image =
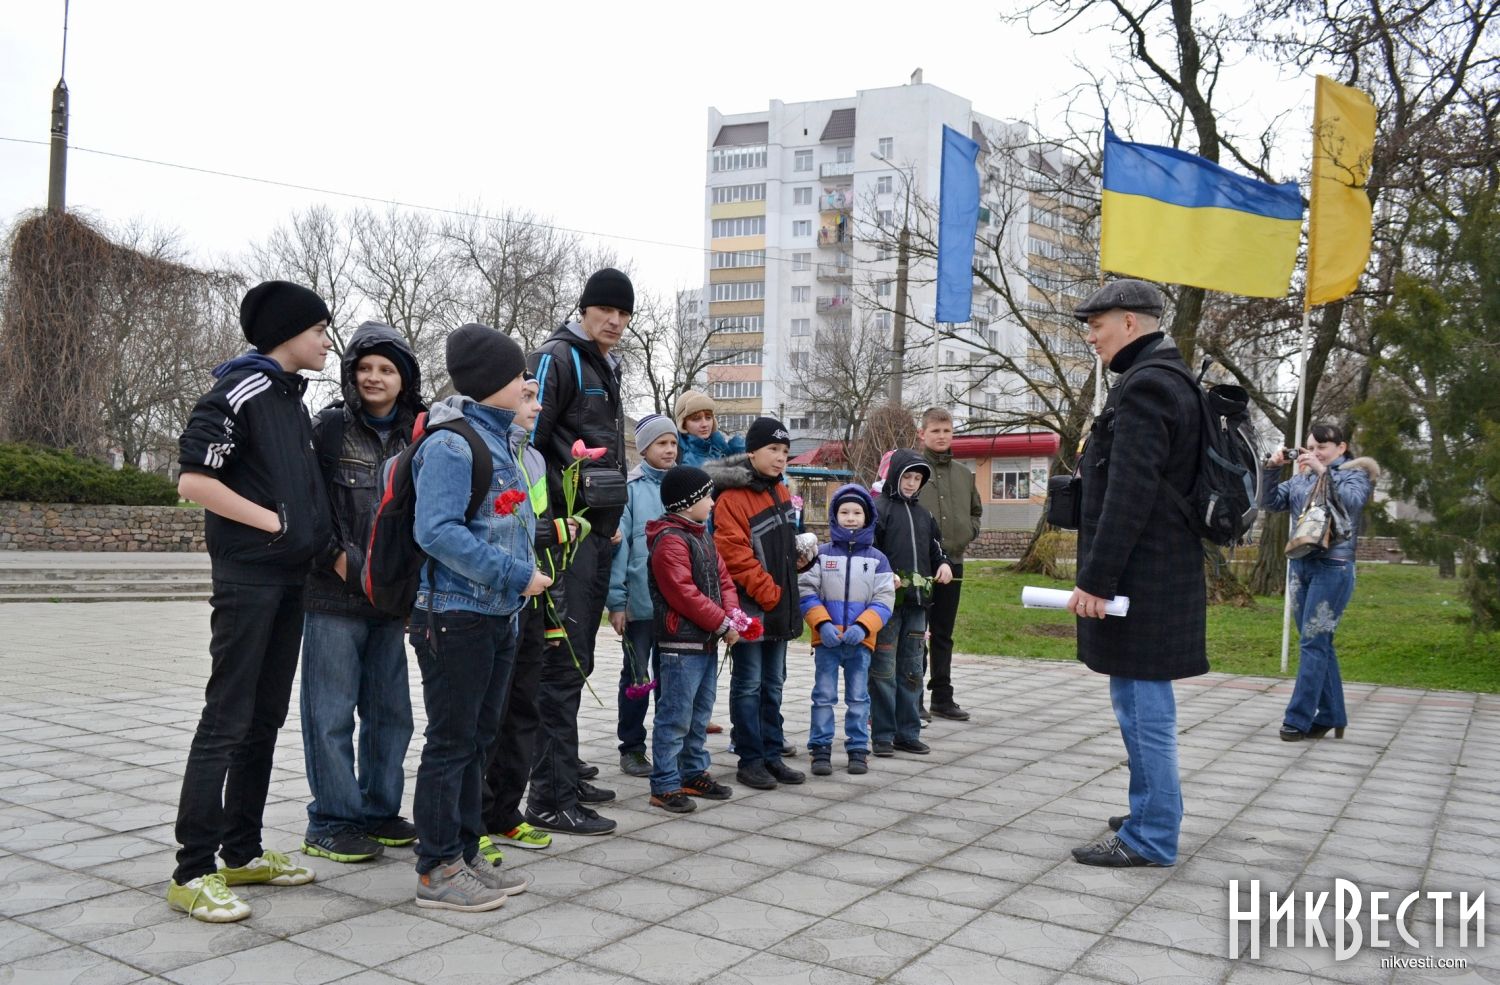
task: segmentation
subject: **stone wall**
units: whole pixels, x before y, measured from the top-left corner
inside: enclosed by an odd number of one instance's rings
[[[45,551],[158,552],[205,551],[202,509],[159,506],[113,506],[0,502],[0,550]]]

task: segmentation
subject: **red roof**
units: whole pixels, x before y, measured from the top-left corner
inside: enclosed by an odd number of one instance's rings
[[[808,466],[821,466],[845,464],[847,460],[842,441],[827,441],[812,449],[789,459],[787,465]]]

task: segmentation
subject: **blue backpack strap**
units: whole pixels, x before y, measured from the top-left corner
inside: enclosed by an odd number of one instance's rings
[[[584,389],[583,378],[583,374],[581,364],[581,357],[579,356],[577,347],[570,345],[569,348],[575,370],[575,375],[578,389],[581,393]]]

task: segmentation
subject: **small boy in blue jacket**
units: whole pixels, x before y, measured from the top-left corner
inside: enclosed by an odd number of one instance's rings
[[[408,632],[421,670],[428,725],[416,781],[414,817],[419,836],[417,906],[474,912],[495,909],[529,884],[529,876],[514,876],[478,862],[479,839],[485,832],[482,814],[482,784],[486,755],[497,734],[516,656],[516,614],[525,599],[542,593],[552,582],[536,565],[532,548],[535,520],[511,443],[510,428],[523,398],[525,361],[518,344],[487,325],[468,324],[452,332],[446,343],[447,368],[458,395],[434,405],[428,419],[433,425],[460,416],[483,440],[493,460],[490,490],[472,521],[464,518],[470,494],[473,458],[467,439],[449,430],[436,431],[422,441],[412,461],[415,494],[414,537],[433,564],[424,564]]]
[[[643,460],[628,474],[627,503],[620,525],[622,538],[613,558],[606,601],[611,626],[624,640],[624,655],[618,693],[618,736],[621,772],[639,778],[650,777],[653,765],[646,753],[646,716],[651,703],[650,693],[632,699],[626,689],[656,678],[659,663],[653,624],[653,606],[648,577],[647,524],[663,516],[662,478],[678,461],[678,436],[673,422],[662,414],[642,416],[635,428],[635,446]]]
[[[799,576],[800,607],[804,618],[817,635],[814,648],[815,671],[809,744],[813,775],[831,775],[831,754],[840,667],[844,673],[846,710],[845,725],[848,771],[854,775],[868,772],[870,699],[868,686],[871,657],[877,635],[891,616],[895,590],[893,570],[885,555],[874,546],[876,513],[873,499],[863,487],[851,484],[837,489],[830,502],[830,543],[820,546],[815,563]]]

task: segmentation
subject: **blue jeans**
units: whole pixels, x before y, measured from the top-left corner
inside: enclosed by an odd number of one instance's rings
[[[731,739],[742,769],[764,762],[780,763],[784,741],[781,702],[785,676],[786,641],[762,641],[751,643],[741,642],[733,645],[730,690]]]
[[[870,747],[870,699],[869,684],[871,652],[867,646],[859,645],[830,648],[819,645],[814,647],[815,681],[812,693],[811,724],[808,745],[809,749],[831,748],[834,737],[834,709],[838,700],[839,673],[842,667],[845,683],[845,747],[847,751],[859,750],[868,751]]]
[[[688,653],[664,651],[660,655],[659,687],[653,724],[651,789],[653,794],[670,793],[681,788],[684,780],[708,772],[712,761],[706,750],[706,728],[712,714],[717,684],[717,656],[716,652]]]
[[[920,730],[919,710],[923,684],[923,662],[927,612],[921,607],[902,607],[896,609],[878,634],[875,651],[869,667],[869,686],[872,708],[872,738],[877,743],[918,741]]]
[[[1138,679],[1115,676],[1110,677],[1111,698],[1129,760],[1129,817],[1118,833],[1121,841],[1139,854],[1162,865],[1175,864],[1183,810],[1178,767],[1175,700],[1171,681]]]
[[[1291,560],[1291,586],[1292,610],[1300,638],[1298,671],[1293,693],[1284,715],[1284,724],[1305,732],[1312,726],[1343,727],[1348,723],[1339,667],[1333,641],[1334,633],[1355,587],[1355,567],[1353,562],[1323,558],[1303,558]]]
[[[399,815],[405,776],[403,763],[413,729],[402,621],[395,619],[368,619],[308,611],[304,621],[300,708],[307,778],[313,799],[308,806],[308,840],[346,831],[366,832]],[[353,737],[356,710],[360,721],[357,766]]]
[[[651,702],[651,694],[636,700],[629,699],[625,693],[628,686],[659,676],[659,660],[655,645],[653,621],[649,620],[630,620],[626,626],[624,653],[617,699],[618,717],[617,734],[620,752],[645,751],[647,735],[645,723]]]
[[[515,617],[486,615],[466,610],[449,610],[432,615],[433,630],[429,631],[429,613],[414,609],[410,625],[411,640],[417,654],[428,721],[416,783],[413,815],[418,832],[417,871],[423,873],[460,856],[471,861],[477,853],[479,837],[485,833],[482,812],[483,777],[489,750],[497,734],[513,670],[516,645]]]

